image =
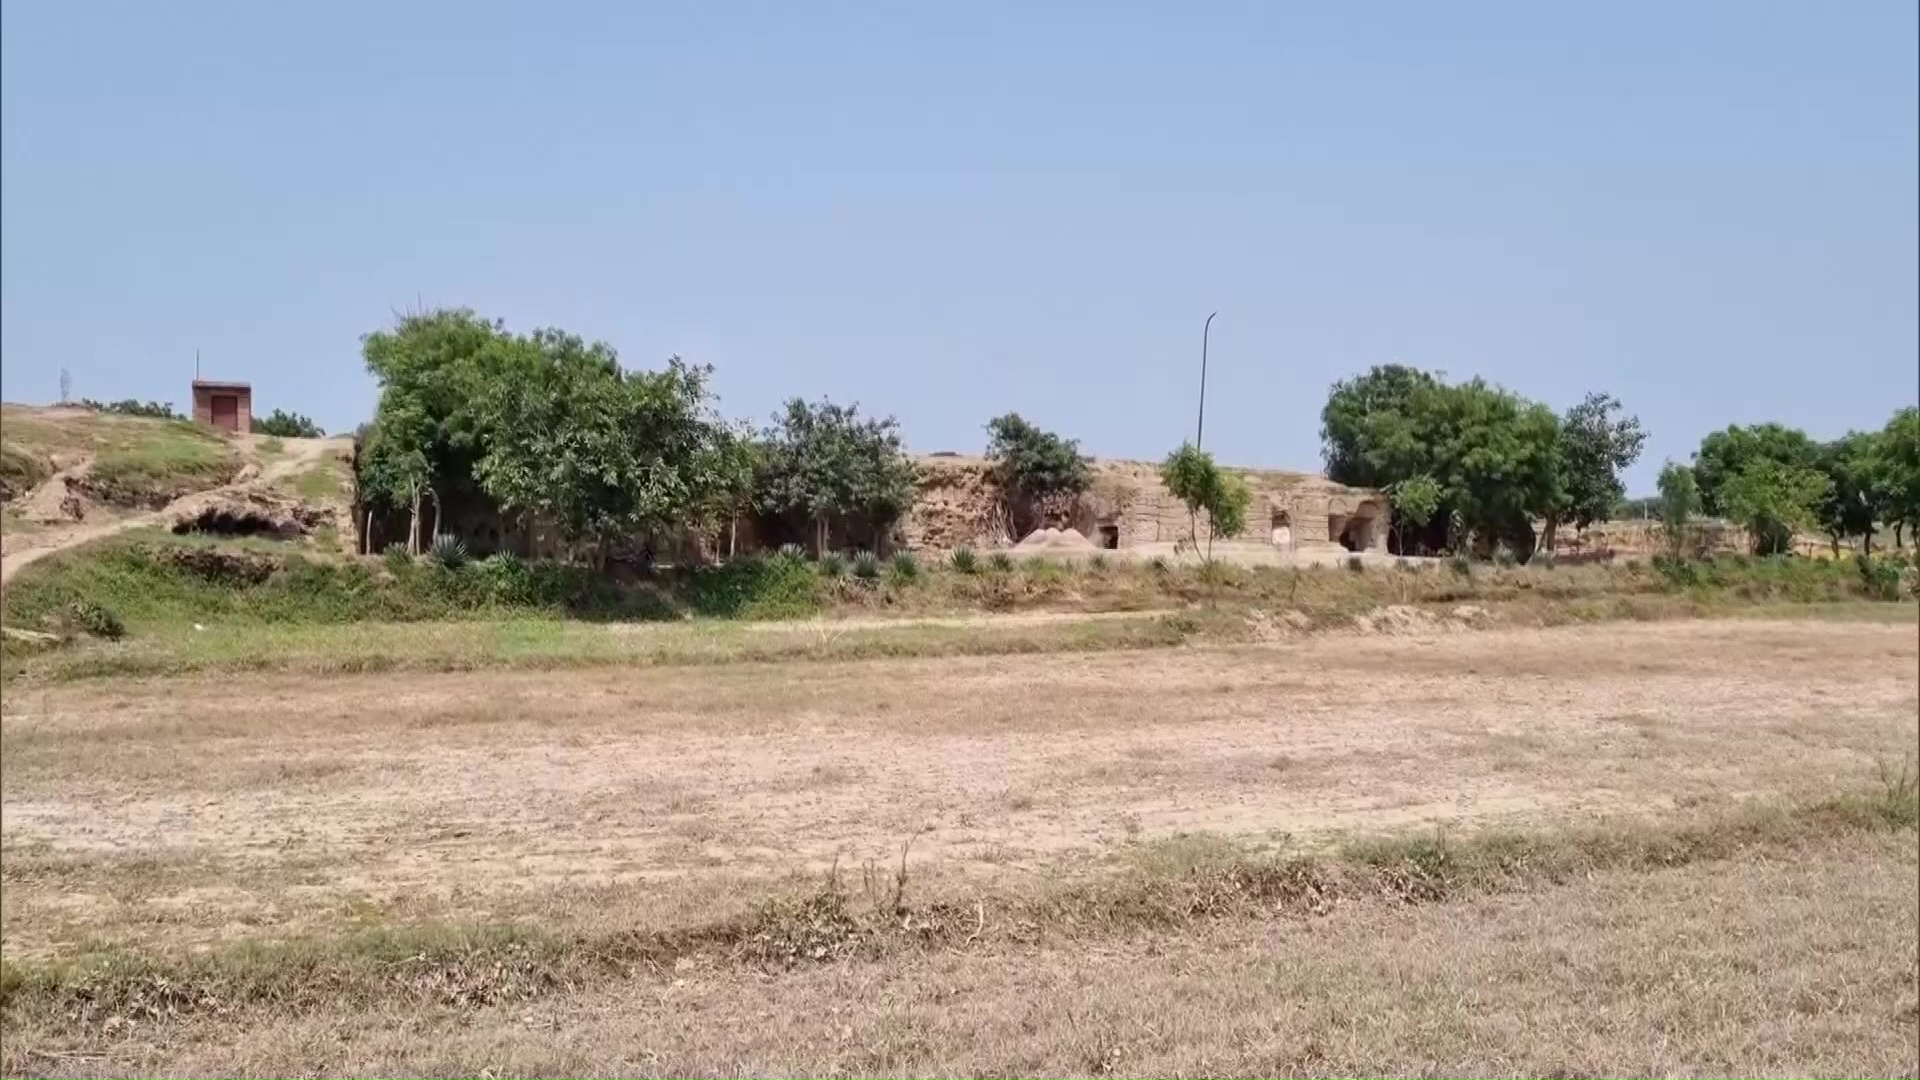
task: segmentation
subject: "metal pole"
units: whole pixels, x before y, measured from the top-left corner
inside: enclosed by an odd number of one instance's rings
[[[1204,402],[1206,378],[1208,345],[1211,323],[1217,315],[1217,311],[1209,315],[1203,327],[1203,346],[1198,418],[1196,428],[1195,448],[1200,449],[1204,428]]]

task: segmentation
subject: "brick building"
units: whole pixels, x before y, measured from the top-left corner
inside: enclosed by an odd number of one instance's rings
[[[193,419],[197,422],[217,429],[239,433],[250,433],[252,412],[250,383],[196,380],[192,383],[193,401]]]

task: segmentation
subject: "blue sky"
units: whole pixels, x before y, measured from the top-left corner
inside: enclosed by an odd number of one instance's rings
[[[613,344],[632,368],[675,354],[714,364],[726,411],[761,419],[785,396],[826,394],[899,416],[916,449],[978,450],[987,418],[1013,408],[1107,456],[1159,457],[1192,431],[1201,323],[1215,309],[1206,443],[1231,463],[1318,468],[1318,414],[1329,382],[1388,360],[1484,377],[1563,409],[1594,388],[1620,395],[1653,432],[1634,489],[1718,425],[1775,419],[1824,435],[1875,425],[1915,398],[1920,360],[1920,94],[1912,0],[1542,3],[1153,4],[150,3],[8,0],[1,25],[0,360],[8,400],[51,401],[64,365],[79,396],[185,401],[196,347],[209,377],[251,379],[258,409],[293,408],[341,430],[369,416],[377,393],[358,356],[358,337],[415,302],[469,306],[521,329],[554,324]]]

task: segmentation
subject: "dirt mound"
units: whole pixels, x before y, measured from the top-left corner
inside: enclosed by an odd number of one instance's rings
[[[272,492],[254,489],[222,493],[180,508],[168,515],[170,530],[178,535],[195,532],[229,536],[244,535],[263,535],[289,539],[301,536],[322,525],[333,523],[334,514],[331,509],[314,507]]]
[[[1076,529],[1043,528],[1030,534],[1015,545],[1015,550],[1022,552],[1056,551],[1071,552],[1091,552],[1099,549]]]

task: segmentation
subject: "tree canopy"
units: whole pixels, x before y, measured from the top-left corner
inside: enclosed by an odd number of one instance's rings
[[[1647,438],[1636,416],[1626,415],[1620,401],[1605,393],[1589,393],[1581,403],[1568,410],[1562,421],[1560,435],[1560,496],[1556,517],[1580,528],[1609,518],[1626,491],[1621,473],[1637,461]]]
[[[1739,524],[1749,533],[1751,551],[1757,554],[1778,554],[1790,550],[1793,531],[1814,526],[1821,503],[1833,487],[1825,475],[1813,468],[1784,464],[1766,457],[1754,457],[1721,485],[1720,498],[1727,518]]]
[[[763,435],[756,500],[764,513],[801,517],[814,523],[816,550],[824,552],[828,542],[828,525],[830,518],[856,518],[877,530],[888,528],[911,508],[916,492],[914,465],[905,453],[895,418],[860,418],[857,405],[841,406],[824,399],[816,403],[792,398]]]
[[[1724,493],[1727,484],[1753,462],[1763,460],[1785,467],[1811,467],[1819,448],[1804,432],[1775,423],[1764,423],[1747,427],[1733,425],[1706,435],[1694,457],[1694,469],[1703,511],[1710,516],[1732,517]]]
[[[1419,546],[1457,546],[1466,535],[1451,535],[1455,524],[1464,534],[1511,543],[1524,558],[1533,549],[1532,517],[1552,514],[1563,498],[1559,418],[1548,408],[1478,379],[1450,386],[1437,376],[1399,365],[1387,365],[1334,385],[1322,414],[1323,447],[1329,478],[1342,483],[1380,488],[1400,498],[1396,511],[1417,509],[1408,499],[1417,492],[1428,519],[1444,532]],[[1438,500],[1429,499],[1428,481],[1438,489]]]
[[[1658,495],[1656,503],[1671,556],[1677,558],[1684,554],[1687,533],[1692,517],[1698,508],[1698,492],[1693,469],[1668,460],[1663,467],[1658,478]]]
[[[1011,514],[1017,516],[1032,507],[1045,514],[1057,513],[1091,485],[1090,459],[1080,453],[1077,442],[1035,426],[1016,413],[1007,413],[987,423],[989,438],[985,454]]]
[[[309,438],[323,437],[325,433],[314,421],[302,414],[285,412],[277,408],[265,418],[254,418],[251,426],[253,433],[278,437]]]

